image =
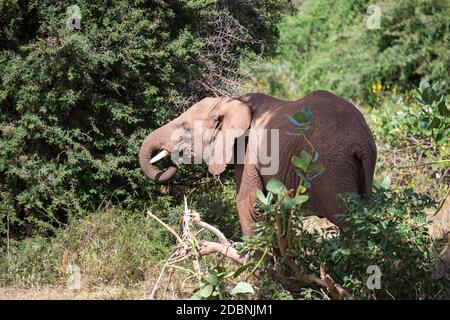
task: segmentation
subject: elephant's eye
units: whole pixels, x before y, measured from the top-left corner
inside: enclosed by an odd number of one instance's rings
[[[187,129],[183,127],[182,130],[182,131],[179,137],[178,136],[179,142],[185,142],[189,140],[190,138],[190,131]]]

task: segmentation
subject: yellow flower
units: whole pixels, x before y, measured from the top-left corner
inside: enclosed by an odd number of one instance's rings
[[[382,85],[380,81],[378,81],[377,86],[377,90],[380,91],[382,90]]]
[[[372,92],[375,93],[376,93],[376,90],[377,88],[375,84],[373,84],[372,87]]]

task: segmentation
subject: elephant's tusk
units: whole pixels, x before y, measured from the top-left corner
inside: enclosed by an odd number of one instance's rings
[[[169,151],[165,150],[163,150],[154,157],[151,159],[150,160],[150,164],[152,164],[164,158],[170,154]]]

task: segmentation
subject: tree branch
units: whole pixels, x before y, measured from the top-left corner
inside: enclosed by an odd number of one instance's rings
[[[208,241],[202,241],[200,246],[198,250],[200,257],[214,253],[218,253],[237,262],[237,263],[244,264],[247,262],[249,257],[248,254],[239,254],[236,249],[229,245],[228,246],[220,243]]]

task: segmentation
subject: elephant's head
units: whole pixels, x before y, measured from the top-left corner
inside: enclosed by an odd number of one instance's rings
[[[250,105],[230,97],[222,97],[218,98],[206,98],[195,104],[178,117],[167,124],[149,134],[142,144],[139,157],[142,170],[151,180],[161,183],[170,180],[176,173],[176,166],[171,166],[165,169],[161,169],[154,164],[169,154],[182,154],[183,158],[195,159],[202,158],[208,165],[209,172],[214,175],[218,175],[225,170],[227,163],[232,159],[233,146],[235,139],[243,134],[250,127],[252,110]],[[188,143],[185,142],[188,136]]]

